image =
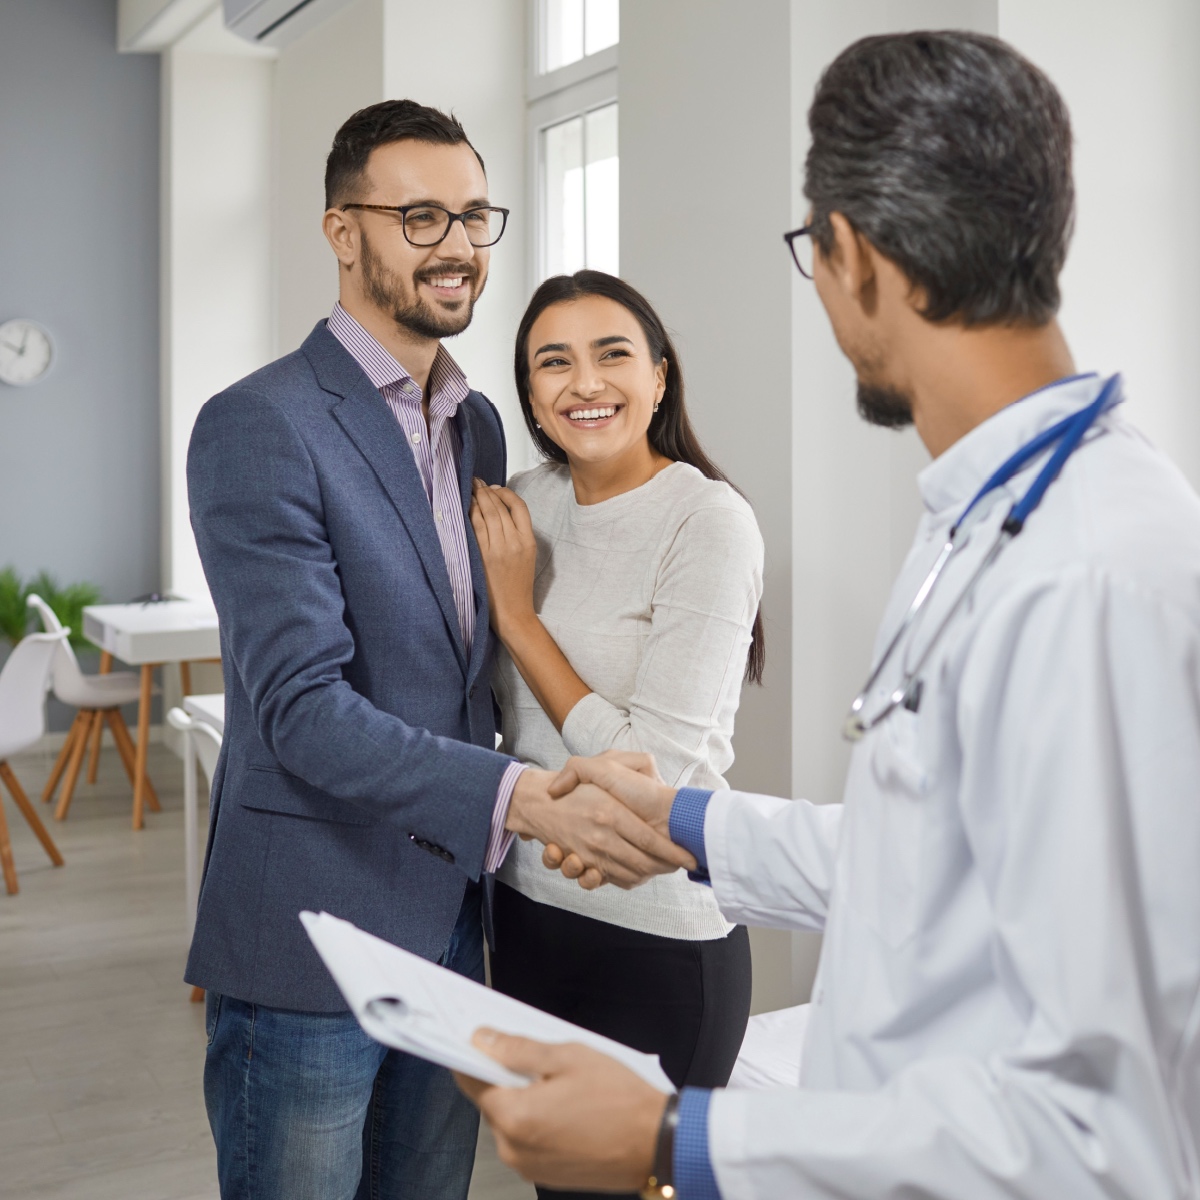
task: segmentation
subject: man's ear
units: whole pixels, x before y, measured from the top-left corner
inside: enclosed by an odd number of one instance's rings
[[[829,217],[833,238],[829,253],[823,256],[825,267],[843,292],[861,308],[872,312],[876,299],[876,266],[874,249],[841,212],[832,212]]]
[[[322,227],[326,238],[343,268],[349,269],[354,266],[359,254],[358,231],[340,208],[329,208],[323,216]]]

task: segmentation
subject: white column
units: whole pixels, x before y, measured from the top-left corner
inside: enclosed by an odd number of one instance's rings
[[[207,598],[208,592],[190,524],[186,477],[186,453],[196,416],[207,398],[269,361],[274,355],[270,201],[272,169],[271,138],[273,52],[256,50],[225,32],[216,11],[162,52],[161,316],[162,546],[163,584],[168,590],[191,598]],[[198,665],[193,668],[193,688],[201,693],[221,689],[220,667]],[[173,669],[164,672],[164,710],[179,701],[179,677]],[[179,752],[181,736],[168,728],[165,739]]]
[[[744,691],[737,729],[733,786],[828,801],[840,799],[847,757],[838,737],[844,710],[868,665],[871,642],[895,570],[909,544],[919,510],[914,477],[925,457],[915,435],[866,428],[855,413],[853,374],[838,350],[811,285],[795,272],[780,235],[803,223],[802,166],[808,143],[806,113],[820,71],[848,44],[866,34],[909,28],[957,26],[995,32],[995,0],[858,0],[850,6],[822,0],[763,0],[752,8],[727,0],[697,6],[684,0],[622,4],[620,61],[621,273],[646,292],[677,336],[695,423],[711,453],[752,498],[766,542],[767,684]],[[816,938],[754,931],[755,1009],[779,1006],[806,998],[816,957]]]
[[[165,587],[192,598],[208,595],[190,526],[186,486],[186,453],[192,427],[201,406],[212,395],[272,359],[271,152],[270,126],[273,63],[269,57],[223,31],[217,11],[163,53],[162,321],[163,557]]]
[[[781,238],[791,217],[794,186],[790,108],[789,6],[786,0],[759,0],[751,8],[728,0],[697,6],[689,0],[627,1],[621,5],[620,102],[621,273],[655,305],[675,338],[683,366],[687,404],[704,446],[752,500],[766,544],[765,615],[767,635],[766,685],[745,688],[737,721],[731,785],[786,795],[791,791],[792,380],[790,259]],[[782,1006],[792,999],[789,935],[754,930],[755,1011]]]

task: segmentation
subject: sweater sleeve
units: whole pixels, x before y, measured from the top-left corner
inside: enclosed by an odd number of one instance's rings
[[[650,631],[641,653],[635,689],[626,708],[613,704],[594,691],[573,707],[562,727],[562,740],[571,754],[590,756],[612,749],[653,753],[661,775],[671,786],[687,785],[699,765],[710,762],[709,743],[733,717],[742,685],[752,628],[762,594],[763,541],[749,507],[729,505],[704,507],[689,514],[679,525],[660,566],[653,593]]]

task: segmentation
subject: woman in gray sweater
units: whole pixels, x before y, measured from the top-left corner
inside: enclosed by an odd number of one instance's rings
[[[530,432],[547,461],[498,488],[477,483],[471,514],[488,581],[492,625],[501,643],[493,680],[502,715],[504,750],[534,767],[559,770],[571,754],[591,755],[612,749],[651,752],[664,779],[675,787],[721,788],[733,758],[731,739],[743,679],[760,680],[764,659],[760,616],[764,546],[751,508],[704,453],[688,421],[677,354],[657,314],[638,292],[612,275],[583,271],[549,279],[536,292],[518,330],[515,362],[518,393]],[[627,892],[608,886],[590,892],[544,866],[536,842],[517,842],[497,877],[492,978],[499,990],[659,1057],[676,1085],[724,1086],[744,1035],[750,1000],[750,954],[746,929],[725,922],[709,889],[679,871]]]

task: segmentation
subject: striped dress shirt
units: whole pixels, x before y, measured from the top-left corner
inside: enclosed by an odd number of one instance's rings
[[[470,659],[476,616],[465,516],[462,506],[458,471],[462,446],[453,420],[469,391],[466,377],[445,348],[439,345],[428,379],[429,418],[427,423],[422,406],[422,390],[403,366],[338,302],[334,306],[326,327],[350,354],[382,396],[394,416],[412,452],[431,508],[452,590],[466,657]],[[523,768],[515,759],[502,777],[493,814],[484,865],[486,873],[497,870],[515,837],[504,828],[515,782]]]

